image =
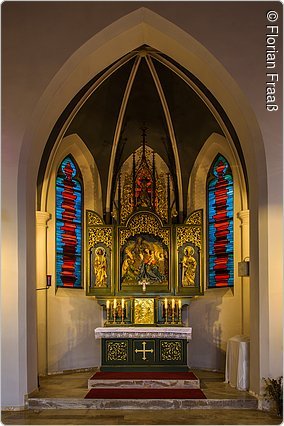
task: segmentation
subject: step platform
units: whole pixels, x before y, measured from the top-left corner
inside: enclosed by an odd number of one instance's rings
[[[168,388],[191,389],[200,389],[200,380],[191,372],[104,372],[98,371],[88,381],[88,389],[105,388],[161,388],[165,389]]]

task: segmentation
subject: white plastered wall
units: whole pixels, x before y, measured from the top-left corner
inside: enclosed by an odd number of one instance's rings
[[[204,144],[195,162],[190,178],[188,190],[188,213],[198,209],[203,209],[204,213],[204,271],[203,271],[205,290],[204,296],[193,299],[188,308],[188,323],[193,329],[193,340],[189,343],[188,364],[193,367],[213,369],[224,371],[227,341],[232,336],[242,334],[249,334],[249,291],[243,292],[243,281],[237,274],[237,264],[242,258],[242,240],[241,223],[237,217],[237,213],[247,208],[247,199],[242,168],[235,149],[223,136],[213,133]],[[206,242],[206,219],[207,215],[206,188],[207,175],[217,154],[223,155],[231,166],[234,184],[234,288],[226,289],[207,289],[207,282],[206,255],[207,251]],[[247,284],[246,288],[250,290]]]
[[[2,349],[2,406],[23,406],[25,395],[37,387],[37,360],[35,274],[35,193],[34,189],[41,157],[47,140],[60,114],[83,86],[95,75],[126,53],[145,43],[164,52],[195,74],[216,98],[226,112],[238,135],[246,161],[250,190],[251,233],[250,238],[251,270],[251,357],[253,364],[251,371],[251,389],[258,393],[261,376],[278,376],[283,372],[282,353],[282,264],[282,179],[282,111],[271,113],[266,111],[262,93],[265,86],[265,72],[260,72],[263,62],[263,52],[252,57],[251,49],[247,49],[248,36],[247,28],[253,28],[248,35],[263,36],[267,2],[232,2],[229,9],[218,2],[207,3],[206,8],[197,2],[180,2],[180,9],[168,2],[154,2],[146,9],[133,2],[124,2],[121,14],[121,4],[114,4],[110,15],[108,7],[103,11],[105,20],[101,19],[101,11],[95,8],[95,2],[74,3],[79,10],[75,13],[63,3],[21,2],[25,9],[25,20],[19,3],[7,2],[3,6],[3,54],[5,70],[3,75],[2,168],[2,224]],[[81,16],[83,24],[78,26],[75,33],[73,17]],[[68,16],[63,33],[60,21],[61,15]],[[251,39],[253,50],[262,44],[256,39]],[[53,40],[59,48],[52,50],[52,61],[49,49]],[[282,15],[281,3],[273,3],[274,8]],[[243,26],[243,31],[230,23],[232,19]],[[231,42],[220,43],[226,36],[231,33]],[[246,8],[254,8],[252,22]],[[234,36],[239,42],[232,50]],[[30,30],[37,23],[36,32]],[[90,8],[92,13],[86,13],[86,8]]]
[[[86,209],[95,210],[102,216],[102,199],[100,179],[97,167],[90,152],[78,135],[72,134],[62,139],[50,158],[46,171],[41,201],[42,207],[51,215],[51,219],[47,222],[47,266],[46,273],[52,275],[52,286],[47,291],[47,312],[45,306],[46,301],[44,292],[38,292],[38,321],[47,324],[47,336],[39,335],[39,370],[41,374],[50,373],[69,369],[86,368],[100,365],[100,342],[94,339],[94,328],[101,326],[102,316],[101,309],[94,297],[86,297],[86,266],[85,245],[83,251],[83,273],[84,289],[72,289],[56,288],[55,280],[55,184],[57,171],[62,161],[68,154],[72,155],[81,171],[84,191],[84,206],[83,219],[85,224],[85,213]],[[41,258],[37,260],[37,265],[41,265]],[[84,235],[87,233],[84,225]]]

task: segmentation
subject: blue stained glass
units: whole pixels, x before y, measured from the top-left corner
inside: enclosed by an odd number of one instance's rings
[[[207,193],[208,221],[208,287],[211,288],[233,286],[234,282],[233,231],[233,223],[234,209],[233,205],[234,197],[233,179],[230,167],[228,162],[222,155],[218,155],[211,167],[208,177]]]
[[[82,203],[82,188],[79,176],[80,172],[71,157],[67,156],[62,162],[58,170],[56,181],[56,284],[58,287],[81,288],[82,284],[82,212],[83,208]]]

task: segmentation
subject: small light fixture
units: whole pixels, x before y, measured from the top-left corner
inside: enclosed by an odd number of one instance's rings
[[[248,277],[250,274],[250,264],[249,257],[245,257],[241,262],[238,262],[238,276],[241,277]]]

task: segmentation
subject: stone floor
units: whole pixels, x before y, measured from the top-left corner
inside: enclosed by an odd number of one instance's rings
[[[1,418],[3,424],[25,425],[29,424],[38,425],[84,425],[88,424],[99,425],[149,425],[153,424],[166,425],[181,425],[185,424],[192,425],[275,425],[281,423],[281,419],[270,413],[252,409],[218,409],[212,408],[202,409],[196,408],[179,410],[175,409],[161,410],[132,410],[118,409],[114,410],[74,409],[60,409],[32,409],[21,411],[3,411]],[[32,398],[62,398],[83,399],[87,392],[87,381],[94,371],[83,371],[85,372],[71,373],[42,377],[40,381],[40,390],[31,394]],[[196,370],[193,372],[200,378],[201,387],[208,399],[253,399],[251,395],[246,392],[241,392],[224,383],[224,376],[220,373]]]

